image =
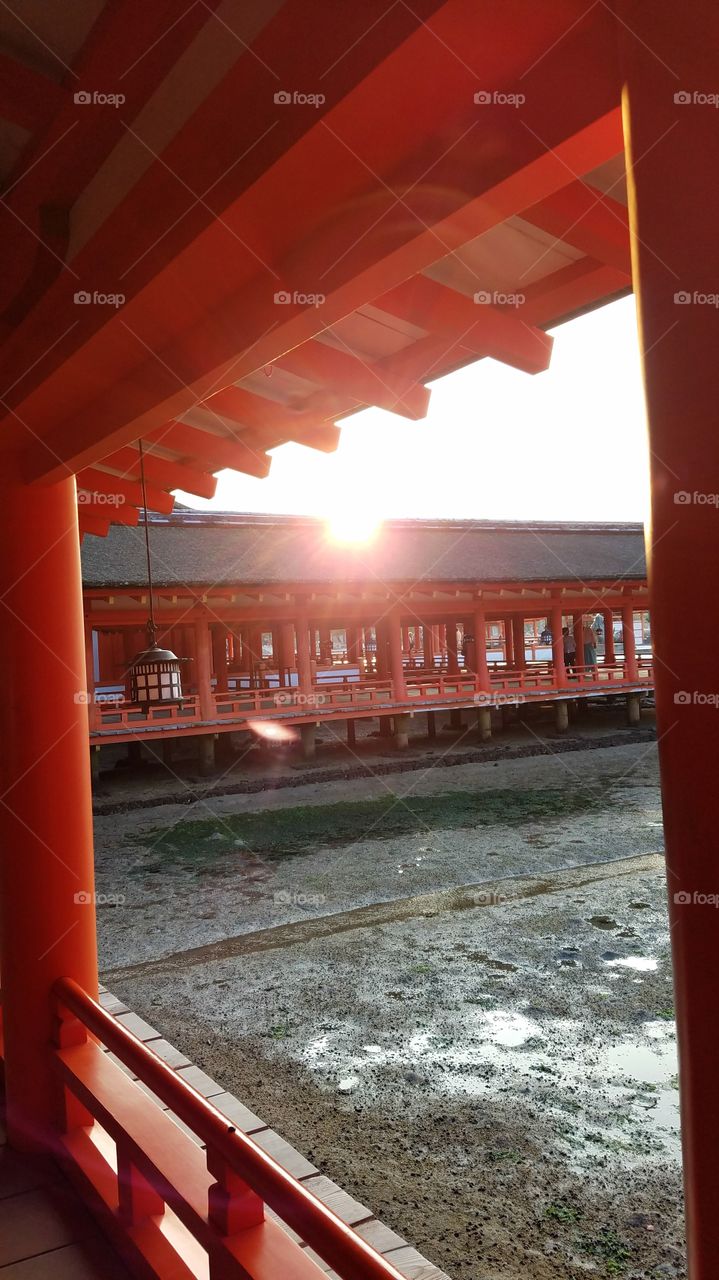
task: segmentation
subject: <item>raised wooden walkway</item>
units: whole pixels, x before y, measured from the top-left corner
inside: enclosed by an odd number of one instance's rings
[[[399,694],[393,680],[364,677],[347,680],[338,667],[335,681],[324,679],[308,692],[267,682],[264,688],[242,688],[209,694],[203,699],[191,694],[175,705],[158,705],[147,710],[120,697],[96,695],[90,722],[90,742],[94,746],[162,737],[181,737],[252,729],[261,720],[295,725],[432,711],[495,707],[649,692],[654,689],[652,659],[640,658],[636,665],[636,673],[629,676],[622,661],[575,669],[560,687],[550,663],[538,662],[516,670],[500,669],[492,673],[488,687],[474,673],[406,672],[404,687]]]

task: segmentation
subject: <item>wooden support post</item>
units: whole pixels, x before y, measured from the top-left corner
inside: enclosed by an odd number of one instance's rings
[[[445,623],[446,633],[447,661],[447,671],[449,675],[457,674],[459,670],[459,664],[457,634],[457,625],[455,620],[450,620]]]
[[[616,662],[614,638],[614,616],[612,610],[603,610],[602,613],[604,629],[604,664],[610,666]]]
[[[564,650],[562,630],[563,622],[561,603],[557,602],[552,602],[550,614],[550,628],[552,639],[552,657],[554,680],[556,688],[566,687],[567,679],[564,658]]]
[[[482,741],[489,741],[492,735],[491,722],[491,707],[488,705],[477,707],[477,721],[479,736]]]
[[[519,670],[526,668],[526,653],[524,627],[524,619],[523,615],[514,614],[512,620],[514,661],[516,669]]]
[[[378,679],[387,679],[390,674],[389,639],[387,621],[383,620],[376,624],[376,671]]]
[[[348,719],[346,723],[346,738],[348,747],[353,749],[356,745],[356,725],[354,719]]]
[[[407,697],[403,663],[402,638],[402,631],[399,618],[393,616],[388,619],[388,631],[390,672],[393,688],[393,698],[398,701],[402,701]]]
[[[569,721],[568,704],[567,700],[558,700],[554,702],[555,718],[555,727],[558,733],[563,733],[567,731]]]
[[[408,748],[410,718],[409,714],[396,714],[394,717],[394,730],[395,746],[400,750]]]
[[[625,679],[637,681],[638,677],[638,669],[634,628],[634,610],[632,602],[622,606],[622,627],[625,670]]]
[[[215,738],[213,734],[202,734],[197,737],[200,773],[204,775],[213,773],[215,766]]]
[[[426,715],[427,719],[427,737],[429,741],[435,741],[437,736],[436,721],[436,713],[433,711],[427,711]]]
[[[436,639],[434,627],[431,624],[423,623],[422,628],[423,658],[423,664],[425,668],[434,671],[435,667],[436,643]]]
[[[297,654],[298,688],[304,695],[313,692],[313,679],[308,618],[303,614],[299,614],[296,619],[295,628]]]
[[[309,760],[314,759],[316,752],[316,725],[313,723],[301,725],[300,731],[302,755],[305,760]]]
[[[505,644],[505,658],[507,669],[514,669],[515,663],[513,626],[512,615],[508,615],[503,619]]]
[[[207,618],[200,618],[195,623],[195,638],[196,672],[201,720],[207,722],[213,721],[216,714],[215,703],[212,688],[212,655],[210,630]]]
[[[486,632],[486,616],[484,610],[476,609],[474,616],[473,623],[475,639],[475,661],[474,668],[477,678],[478,689],[484,691],[490,691],[490,681],[487,657]]]
[[[0,479],[0,661],[8,683],[0,703],[0,793],[4,797],[0,812],[0,961],[3,997],[5,1091],[9,1142],[18,1149],[49,1151],[55,1124],[55,1076],[52,1064],[53,1016],[50,993],[57,977],[73,977],[91,996],[97,997],[93,848],[87,704],[84,697],[87,681],[76,488],[73,478],[51,485],[24,485],[17,459],[5,454]]]
[[[583,613],[576,613],[572,615],[572,625],[576,648],[576,661],[578,666],[585,667],[584,644],[584,627],[585,621]]]
[[[705,99],[716,93],[719,7],[709,0],[682,7],[673,0],[618,0],[632,261],[647,405],[652,516],[647,532],[657,714],[679,1060],[686,1213],[688,1273],[692,1280],[715,1280],[719,1252],[719,1214],[717,1210],[717,1150],[719,1146],[719,1093],[716,1080],[719,1015],[719,933],[716,910],[717,872],[719,713],[700,698],[717,693],[717,674],[713,638],[719,631],[719,566],[715,552],[718,516],[712,498],[719,490],[719,360],[719,310],[711,301],[719,279],[719,241],[716,224],[716,176],[719,171],[717,113]],[[701,600],[701,643],[688,632]],[[622,624],[629,633],[629,603]]]
[[[631,693],[626,695],[626,702],[627,724],[632,727],[639,725],[641,720],[640,693]]]
[[[227,676],[227,628],[220,624],[215,624],[211,626],[212,654],[212,662],[215,678],[215,692],[226,692],[228,687]]]

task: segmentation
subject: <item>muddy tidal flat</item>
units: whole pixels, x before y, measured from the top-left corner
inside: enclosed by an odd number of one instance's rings
[[[677,1073],[657,769],[654,746],[636,744],[572,754],[570,762],[544,757],[354,782],[301,786],[287,792],[221,797],[190,810],[171,806],[98,819],[98,892],[122,894],[123,904],[99,912],[104,983],[187,1054],[454,1280],[573,1280],[588,1276],[651,1280],[683,1276]]]

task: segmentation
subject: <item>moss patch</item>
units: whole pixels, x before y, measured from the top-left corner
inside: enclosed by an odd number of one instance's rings
[[[431,835],[433,831],[496,825],[510,825],[574,815],[603,802],[595,787],[537,790],[496,789],[479,792],[455,792],[400,798],[390,794],[374,800],[345,802],[324,806],[304,806],[179,822],[172,826],[149,828],[141,838],[162,861],[214,861],[217,855],[229,851],[279,858],[313,851],[321,846],[344,845],[367,839],[380,840],[415,834]]]

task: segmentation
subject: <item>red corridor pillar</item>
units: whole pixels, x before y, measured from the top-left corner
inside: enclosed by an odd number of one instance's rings
[[[309,624],[306,615],[298,615],[295,626],[297,655],[298,686],[301,691],[307,693],[312,691],[313,686],[312,663],[312,657],[310,645]]]
[[[435,667],[435,655],[436,651],[435,634],[434,628],[431,624],[423,623],[422,628],[423,658],[423,666],[433,671]]]
[[[93,996],[97,997],[93,848],[87,708],[83,697],[87,682],[75,479],[50,486],[28,486],[18,482],[13,461],[4,456],[0,488],[0,658],[5,677],[0,719],[3,747],[0,766],[0,898],[0,949],[4,1013],[5,1065],[9,1141],[19,1149],[46,1149],[54,1110],[55,1084],[50,1048],[53,1026],[50,990],[58,976],[72,977]]]
[[[526,651],[524,627],[524,619],[522,615],[514,615],[512,620],[513,640],[514,661],[517,669],[524,669],[526,666]]]
[[[713,303],[719,279],[719,240],[716,222],[719,173],[719,126],[711,101],[718,88],[719,8],[713,0],[678,6],[675,0],[624,0],[619,7],[627,170],[633,270],[648,417],[652,517],[647,536],[660,759],[679,1058],[688,1260],[690,1280],[715,1280],[719,1255],[717,1032],[719,1025],[719,929],[712,896],[719,891],[719,799],[715,766],[719,753],[719,714],[710,700],[718,691],[714,638],[719,630],[719,562],[715,554],[719,516],[711,498],[719,492],[719,360],[719,310]],[[701,600],[701,640],[690,633]]]
[[[602,613],[604,629],[604,636],[605,654],[604,659],[605,665],[610,665],[614,664],[616,660],[614,640],[614,619],[612,610],[603,610]]]
[[[562,630],[563,622],[562,608],[561,603],[552,604],[550,616],[550,628],[552,639],[552,659],[555,685],[559,688],[563,688],[567,682],[564,658],[564,650]]]
[[[459,670],[459,664],[457,634],[457,625],[455,620],[446,621],[447,670],[449,674],[456,674]]]
[[[483,610],[477,610],[474,615],[475,655],[475,671],[481,689],[490,689],[490,682],[487,658],[486,631],[486,616]]]
[[[395,699],[402,700],[406,698],[406,688],[403,663],[402,628],[398,618],[390,617],[388,621],[388,632],[390,671],[393,687],[393,695]]]
[[[195,622],[195,637],[196,671],[201,719],[207,721],[215,719],[215,707],[212,689],[212,649],[210,629],[207,619],[201,618]]]
[[[625,677],[630,680],[636,680],[638,676],[638,669],[634,628],[634,613],[633,604],[629,603],[622,607],[622,628],[625,668]]]
[[[216,691],[221,692],[226,692],[228,687],[227,676],[228,665],[227,660],[227,629],[220,625],[214,625],[211,632],[212,642],[212,659],[214,671],[216,678]]]
[[[504,625],[505,647],[505,658],[507,668],[513,669],[515,664],[513,626],[512,615],[508,615],[503,619]]]

